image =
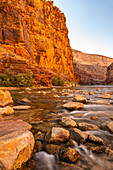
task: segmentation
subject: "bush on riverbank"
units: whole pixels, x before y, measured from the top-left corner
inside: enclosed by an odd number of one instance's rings
[[[52,85],[55,86],[64,86],[65,84],[65,80],[59,77],[56,76],[52,78]]]
[[[64,86],[71,87],[75,87],[77,83],[72,81],[69,81],[65,79],[63,79],[59,77],[56,76],[52,78],[52,85],[55,86]]]
[[[4,86],[9,87],[13,86],[14,87],[28,87],[33,85],[33,77],[32,79],[33,74],[30,70],[26,70],[26,71],[25,73],[21,73],[15,74],[13,70],[13,68],[11,65],[5,72],[5,73],[0,75],[0,86]]]

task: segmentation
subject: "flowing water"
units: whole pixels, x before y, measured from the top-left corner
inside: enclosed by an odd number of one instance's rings
[[[50,128],[55,126],[59,126],[59,122],[63,115],[64,116],[68,116],[77,122],[77,123],[82,122],[88,123],[96,125],[100,127],[98,130],[92,131],[88,131],[88,133],[100,137],[105,140],[106,146],[111,148],[113,151],[113,134],[109,132],[102,128],[106,124],[110,123],[112,121],[113,115],[113,86],[83,86],[79,87],[73,88],[68,88],[66,89],[70,95],[71,96],[63,96],[61,91],[65,88],[58,88],[56,92],[52,91],[52,88],[39,89],[25,90],[12,90],[10,91],[12,95],[14,101],[14,105],[19,105],[20,103],[19,104],[20,99],[27,97],[31,102],[30,104],[32,108],[28,110],[20,111],[15,111],[15,115],[5,116],[1,119],[9,120],[10,119],[16,120],[21,119],[28,122],[32,124],[34,129],[38,131],[38,130],[43,132],[46,133]],[[113,154],[109,156],[103,152],[101,153],[93,153],[89,150],[87,145],[80,144],[79,147],[75,145],[75,149],[79,151],[80,155],[79,159],[76,163],[77,166],[83,169],[90,170],[102,169],[103,170],[112,170],[113,168]],[[93,101],[96,100],[100,100],[105,102],[106,103],[111,103],[111,105],[101,104],[91,104],[89,103],[81,110],[70,111],[63,108],[62,107],[63,104],[67,102],[72,101],[75,95],[74,89],[79,90],[88,91],[92,91],[95,93],[92,95],[83,95],[87,98]],[[38,170],[38,168],[42,170],[45,168],[45,170],[52,170],[59,169],[61,168],[57,166],[54,155],[48,156],[48,154],[44,152],[39,152],[39,153],[35,155],[35,161],[39,160],[39,158],[43,158],[44,159],[40,159],[40,164],[36,169]],[[109,99],[97,98],[96,96],[100,94],[100,93],[104,93],[106,92],[111,93],[111,98]],[[55,98],[53,97],[56,93],[60,96],[59,98]],[[91,119],[91,117],[99,117],[96,119]],[[34,169],[32,166],[31,167],[31,169]],[[39,166],[42,167],[43,168],[39,168]],[[41,166],[43,165],[46,167]]]

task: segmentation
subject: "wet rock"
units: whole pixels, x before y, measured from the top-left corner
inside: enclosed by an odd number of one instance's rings
[[[105,145],[105,141],[99,137],[93,136],[95,135],[90,134],[88,138],[89,141],[97,144]]]
[[[78,151],[77,150],[70,147],[66,148],[62,155],[62,160],[66,161],[67,162],[76,162],[79,157],[80,156]]]
[[[31,101],[26,98],[24,98],[19,101],[22,103],[31,103]]]
[[[99,118],[95,116],[91,116],[90,118],[91,120],[95,120]]]
[[[98,153],[100,153],[105,151],[105,147],[101,146],[92,146],[94,147],[90,147],[90,151]]]
[[[43,146],[41,141],[36,141],[35,144],[35,150],[36,152],[40,152],[41,151]]]
[[[106,130],[106,126],[107,124],[106,123],[102,123],[100,126],[100,129],[105,130]]]
[[[60,162],[60,169],[63,170],[71,170],[69,169],[74,170],[83,170],[83,169],[74,164],[65,162]]]
[[[89,94],[86,90],[85,92],[84,90],[83,95],[89,95]]]
[[[87,142],[86,144],[85,142],[85,147],[92,152],[99,153],[100,153],[104,152],[104,154],[107,147],[104,145],[99,145],[96,143]]]
[[[74,148],[78,146],[77,142],[71,139],[67,142],[67,144],[66,145],[71,147]]]
[[[52,144],[48,144],[47,143],[46,148],[47,153],[52,154],[54,155],[59,153],[60,149],[60,146]]]
[[[79,123],[78,125],[80,130],[86,131],[91,130],[95,130],[99,129],[99,127],[95,125],[86,123]]]
[[[93,95],[93,91],[89,91],[89,95]]]
[[[14,113],[14,109],[9,106],[2,108],[0,108],[0,115],[9,115]]]
[[[24,91],[19,91],[21,92],[17,92],[20,94],[24,93]]]
[[[63,118],[62,116],[62,121],[61,119],[63,126],[70,127],[77,127],[77,125],[75,121],[68,117],[64,116]]]
[[[38,94],[39,94],[42,92],[40,91],[35,92]]]
[[[52,97],[57,98],[61,97],[60,96],[56,94]]]
[[[73,90],[69,89],[66,91],[73,93]]]
[[[72,139],[74,139],[76,141],[81,143],[85,143],[87,139],[89,134],[85,132],[83,132],[80,130],[76,128],[73,128],[71,131],[71,135]]]
[[[73,91],[77,94],[81,92],[79,90],[75,90]]]
[[[43,133],[39,131],[39,132],[35,134],[35,140],[39,140],[43,141],[44,137],[44,134]]]
[[[70,137],[69,131],[64,129],[64,128],[57,127],[53,127],[52,130],[50,141],[51,142],[57,143],[60,142],[64,142],[68,140],[69,140],[69,135]]]
[[[108,149],[107,147],[106,152],[109,158],[109,160],[113,161],[113,149],[112,151],[109,147]]]
[[[0,90],[0,106],[4,107],[5,106],[9,104],[13,103],[13,101],[11,95],[9,91],[5,90],[6,89],[1,87]]]
[[[73,100],[73,101],[80,102],[85,104],[89,102],[88,101],[84,96],[80,95],[76,95]]]
[[[64,96],[72,96],[68,93],[66,92],[61,94]]]
[[[65,93],[66,91],[66,89],[64,89],[63,88],[62,93]]]
[[[68,109],[71,110],[77,110],[85,108],[84,107],[83,103],[77,102],[71,102],[64,104],[63,107]]]
[[[106,125],[106,127],[108,130],[109,131],[112,133],[113,133],[113,121],[110,122],[110,123]]]
[[[95,101],[89,101],[89,103],[94,104],[106,105],[110,105],[111,104],[103,101],[97,101],[99,100]]]
[[[24,90],[33,90],[31,88],[27,88]]]
[[[57,92],[57,90],[58,89],[54,88],[50,91],[53,92]]]
[[[25,106],[22,105],[18,106],[14,106],[13,109],[16,110],[27,110],[31,108],[31,106]]]
[[[110,99],[110,94],[105,94],[103,95],[99,95],[95,97],[99,98]]]
[[[47,93],[44,91],[42,91],[41,94],[45,95]]]
[[[0,156],[1,168],[6,169],[17,169],[21,168],[22,165],[28,161],[28,159],[30,159],[34,146],[35,141],[34,140],[33,134],[29,131],[27,130],[31,129],[31,125],[23,121],[19,120],[20,121],[0,121]]]

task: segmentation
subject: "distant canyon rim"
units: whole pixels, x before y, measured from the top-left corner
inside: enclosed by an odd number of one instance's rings
[[[100,55],[92,54],[83,53],[79,51],[75,50],[73,50],[73,55],[74,71],[79,74],[80,78],[80,84],[87,85],[106,84],[113,83],[113,58],[108,57]]]

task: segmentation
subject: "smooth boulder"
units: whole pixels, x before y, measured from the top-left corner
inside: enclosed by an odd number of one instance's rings
[[[99,127],[95,125],[86,123],[79,123],[78,126],[80,130],[86,131],[91,130],[95,130],[99,129]]]
[[[14,109],[9,106],[5,106],[7,107],[0,108],[0,115],[9,115],[14,113]]]
[[[84,104],[79,102],[70,102],[65,104],[64,103],[63,107],[70,110],[76,110],[83,109],[84,108]]]
[[[98,100],[96,101],[90,101],[91,104],[96,104],[105,105],[109,105],[111,104],[104,101],[100,101]]]
[[[88,101],[84,96],[80,95],[76,95],[73,100],[73,101],[80,102],[85,104],[89,102]]]
[[[2,169],[6,170],[17,169],[21,168],[23,164],[27,162],[31,157],[31,155],[33,151],[35,141],[34,140],[33,134],[29,131],[27,130],[31,129],[32,126],[25,122],[20,120],[19,121],[15,121],[11,120],[9,121],[0,121],[0,165]]]
[[[22,104],[26,103],[30,103],[32,102],[28,99],[26,98],[24,98],[20,100],[20,103],[24,103]]]
[[[104,94],[96,96],[97,98],[110,99],[110,94]]]
[[[52,129],[50,141],[51,142],[55,143],[64,142],[68,140],[69,140],[70,135],[68,130],[67,130],[63,128],[57,127],[53,127]]]
[[[31,108],[31,106],[25,106],[22,105],[18,106],[14,106],[13,109],[16,110],[27,110]]]
[[[63,126],[70,127],[77,127],[77,125],[75,121],[68,117],[64,116],[63,118],[62,116],[62,121],[61,119]]]
[[[4,88],[0,88],[0,106],[3,107],[9,104],[12,104],[13,102],[10,92],[8,91]]]

